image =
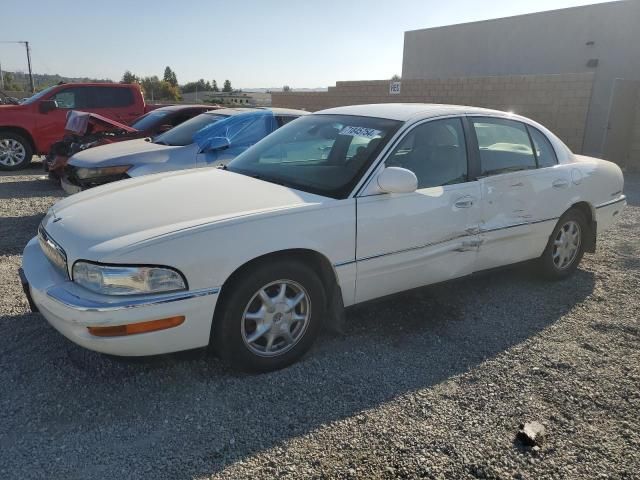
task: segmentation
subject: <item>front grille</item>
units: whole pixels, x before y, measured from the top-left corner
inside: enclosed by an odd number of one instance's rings
[[[38,229],[38,238],[40,246],[45,255],[55,268],[66,277],[68,277],[67,261],[66,254],[62,248],[52,239],[41,224]]]

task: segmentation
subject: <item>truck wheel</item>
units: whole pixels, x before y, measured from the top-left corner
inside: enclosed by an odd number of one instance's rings
[[[325,310],[326,297],[323,285],[316,273],[305,264],[294,261],[274,261],[261,264],[244,273],[223,294],[221,310],[215,315],[211,342],[220,357],[235,369],[254,372],[266,372],[286,367],[300,358],[309,348],[318,334]]]
[[[0,134],[0,170],[15,170],[26,167],[30,164],[33,154],[33,150],[29,142],[21,135],[8,131],[2,131]]]

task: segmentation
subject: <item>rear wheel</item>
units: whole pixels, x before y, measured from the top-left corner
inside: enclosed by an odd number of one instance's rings
[[[558,222],[550,238],[546,248],[539,260],[539,265],[542,272],[546,277],[553,279],[562,279],[572,274],[577,268],[584,254],[584,240],[585,242],[588,227],[586,219],[583,213],[575,208],[565,213]]]
[[[22,136],[9,131],[2,131],[0,134],[0,170],[16,170],[25,167],[30,164],[33,154],[33,150],[29,142]]]
[[[225,288],[224,297],[221,301],[220,312],[216,314],[212,331],[212,343],[221,358],[234,367],[242,370],[263,372],[279,369],[294,363],[310,348],[318,333],[325,310],[326,298],[324,287],[316,273],[305,264],[294,261],[273,261],[256,265],[251,271],[247,271]]]

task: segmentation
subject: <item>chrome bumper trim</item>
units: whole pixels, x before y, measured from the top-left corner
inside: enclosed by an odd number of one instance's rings
[[[89,312],[109,312],[139,307],[158,305],[200,297],[219,293],[220,288],[212,288],[189,291],[183,291],[157,295],[140,297],[118,298],[111,302],[105,302],[92,300],[80,297],[61,286],[55,286],[46,291],[49,297],[59,303],[67,307],[78,311]]]

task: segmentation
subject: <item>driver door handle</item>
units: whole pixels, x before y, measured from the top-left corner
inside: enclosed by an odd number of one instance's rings
[[[469,208],[473,206],[475,201],[475,198],[470,196],[466,196],[459,199],[454,203],[455,207],[460,208]]]

